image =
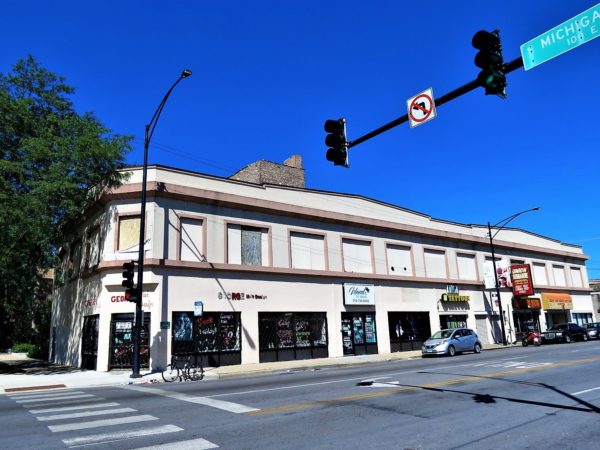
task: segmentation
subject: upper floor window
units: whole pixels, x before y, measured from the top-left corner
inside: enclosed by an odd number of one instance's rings
[[[268,244],[268,229],[242,225],[228,224],[228,263],[233,264],[237,264],[261,266],[267,266],[269,261],[268,254],[269,249]]]
[[[459,279],[466,280],[477,280],[477,276],[476,263],[475,255],[471,254],[467,254],[457,253],[457,261],[458,275]]]
[[[432,278],[447,278],[447,271],[445,253],[443,250],[424,249],[424,255],[426,276]]]
[[[86,262],[85,267],[88,269],[92,268],[98,265],[100,261],[100,231],[99,227],[95,227],[90,233],[87,240],[86,247]]]
[[[412,261],[411,248],[407,246],[388,244],[386,248],[387,256],[388,274],[412,276],[413,274],[413,265]]]
[[[292,268],[299,269],[325,270],[325,241],[324,236],[298,232],[290,232],[291,260]]]
[[[350,239],[343,239],[342,242],[343,260],[344,264],[344,271],[349,272],[368,273],[372,273],[373,271],[371,248],[371,244],[369,241],[365,241]]]
[[[139,243],[139,234],[141,219],[139,215],[137,216],[123,216],[119,217],[118,228],[117,249],[122,251],[138,245]]]
[[[535,261],[532,265],[533,269],[533,280],[535,285],[548,285],[546,267],[544,263],[535,263]]]
[[[68,277],[76,277],[79,273],[81,262],[81,241],[77,240],[71,244],[68,263]]]
[[[203,220],[190,218],[180,218],[180,260],[185,261],[205,261],[204,252]]]
[[[573,287],[583,287],[583,283],[582,276],[580,268],[576,267],[570,267],[570,271],[572,284]]]
[[[554,282],[556,286],[566,286],[566,280],[564,266],[560,265],[554,265],[552,266],[553,272]]]

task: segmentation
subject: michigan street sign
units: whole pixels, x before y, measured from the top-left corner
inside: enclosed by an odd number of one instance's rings
[[[520,47],[525,70],[528,70],[541,64],[599,36],[600,36],[600,2],[594,6],[524,44]]]

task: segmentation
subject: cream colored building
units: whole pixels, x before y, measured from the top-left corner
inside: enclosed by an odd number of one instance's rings
[[[208,364],[242,364],[276,360],[342,356],[346,354],[377,353],[420,349],[422,341],[438,328],[465,325],[476,330],[483,344],[500,341],[498,303],[484,286],[483,271],[491,256],[486,226],[454,223],[357,195],[306,189],[300,157],[293,157],[282,165],[262,161],[249,166],[228,179],[161,166],[148,167],[144,291],[143,363],[156,370],[168,363],[171,355],[201,350]],[[52,361],[104,371],[128,366],[134,304],[124,300],[121,284],[123,262],[137,259],[142,171],[137,166],[124,186],[105,194],[73,231],[61,253],[63,264],[57,276],[52,315],[51,357]],[[515,228],[504,228],[494,239],[498,265],[529,264],[536,292],[527,299],[514,299],[511,287],[500,288],[508,340],[514,341],[523,325],[537,322],[541,328],[560,321],[590,322],[595,319],[582,248]]]

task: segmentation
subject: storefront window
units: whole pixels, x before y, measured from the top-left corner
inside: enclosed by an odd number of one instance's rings
[[[593,322],[593,317],[592,313],[572,313],[573,322],[574,322],[581,326],[584,326],[585,324]]]
[[[173,312],[172,349],[172,355],[183,355],[195,353],[207,353],[211,354],[227,352],[241,351],[241,328],[240,313],[204,312],[201,317],[194,317],[193,312],[185,312]]]
[[[418,350],[423,342],[431,336],[429,312],[390,312],[388,316],[390,340],[392,352],[397,351],[407,351]]]
[[[318,347],[327,347],[326,313],[261,313],[259,316],[259,341],[261,350],[280,349],[288,349]]]

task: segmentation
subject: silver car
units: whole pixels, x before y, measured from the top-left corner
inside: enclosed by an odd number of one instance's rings
[[[594,323],[589,323],[585,325],[586,330],[590,339],[600,339],[600,322],[592,322]]]
[[[475,353],[480,353],[482,348],[481,344],[476,333],[472,330],[467,328],[459,328],[455,329],[449,329],[441,330],[432,335],[422,346],[422,356],[437,355],[444,355],[453,356],[458,352],[471,351]]]

